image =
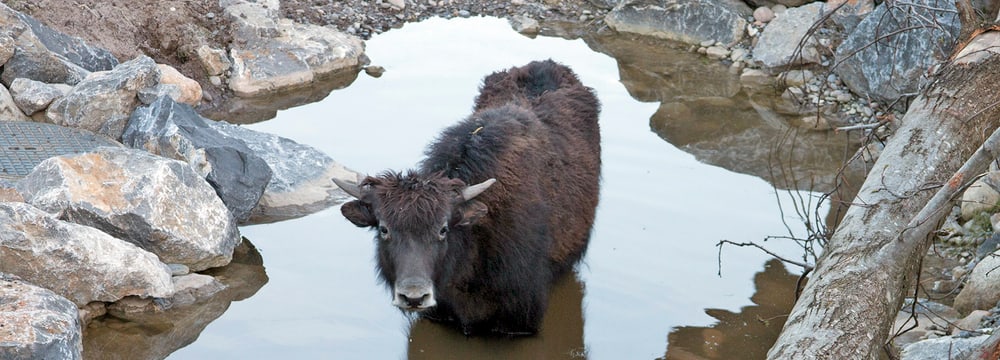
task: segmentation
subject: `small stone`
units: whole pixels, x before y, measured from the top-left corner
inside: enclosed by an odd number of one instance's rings
[[[731,52],[729,58],[731,61],[738,62],[745,60],[745,58],[748,53],[749,52],[745,49],[741,48],[734,48]]]
[[[167,265],[170,270],[172,276],[178,276],[185,275],[190,273],[190,270],[186,265],[182,264],[167,264]]]
[[[833,96],[837,102],[845,103],[849,102],[854,99],[853,98],[850,94],[845,91],[839,90],[837,90],[833,92]]]
[[[467,10],[459,10],[458,12],[458,16],[465,18],[467,18],[471,16],[471,13]]]
[[[796,87],[804,85],[810,81],[814,76],[812,72],[808,70],[789,70],[779,75],[779,79],[782,80],[787,87]]]
[[[527,35],[535,35],[539,33],[541,29],[540,23],[536,20],[526,15],[516,15],[511,17],[509,21],[513,29],[519,33]]]
[[[804,129],[820,131],[824,131],[832,129],[832,128],[828,122],[824,117],[817,115],[811,115],[803,117],[799,120],[799,126]]]
[[[747,32],[748,36],[753,37],[757,36],[759,33],[759,32],[758,28],[752,25],[748,24],[747,28]]]
[[[385,71],[385,68],[381,66],[365,66],[364,70],[366,74],[375,78],[378,78],[382,76]]]
[[[767,7],[762,6],[754,10],[753,15],[754,19],[762,23],[766,23],[774,19],[775,15],[774,11]]]
[[[706,55],[710,58],[718,60],[727,58],[730,54],[730,51],[724,47],[716,46],[711,46],[706,49]]]
[[[209,19],[214,19],[216,15],[215,14],[214,12],[209,12],[204,16]]]
[[[771,9],[775,15],[779,15],[783,13],[787,10],[786,6],[781,4],[777,4],[773,6],[772,5]]]
[[[706,41],[702,41],[699,45],[702,47],[709,47],[715,45],[716,42],[713,40],[704,40]]]

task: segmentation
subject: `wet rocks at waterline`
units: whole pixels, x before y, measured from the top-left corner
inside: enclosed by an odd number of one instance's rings
[[[237,225],[299,217],[335,205],[345,197],[328,179],[343,167],[318,150],[283,138],[202,118],[193,108],[203,97],[199,83],[143,55],[120,64],[109,52],[60,33],[0,3],[0,26],[14,31],[0,34],[0,79],[0,120],[49,123],[101,134],[111,145],[123,140],[125,145],[69,150],[65,154],[39,161],[30,174],[16,174],[4,169],[0,176],[0,325],[0,358],[81,358],[81,328],[107,310],[124,319],[146,319],[142,312],[160,313],[217,301],[227,303],[254,293],[266,280],[258,260],[232,258],[253,249],[240,235]],[[249,74],[258,81],[281,78],[255,94],[266,95],[312,82],[301,73],[358,72],[365,56],[360,41],[336,34],[321,35],[324,30],[311,29],[304,41],[285,43],[286,50],[298,46],[310,48],[309,68],[295,70],[295,76],[269,70]],[[150,357],[162,357],[190,341],[189,337],[174,336]],[[242,280],[223,279],[234,266],[255,271]],[[226,52],[204,51],[205,56],[223,57],[207,64],[231,62]],[[193,328],[202,328],[222,311],[211,317],[191,322]],[[299,30],[281,28],[286,36],[296,37]],[[227,66],[218,66],[218,76],[229,76]],[[235,5],[261,6],[252,2],[234,1]]]

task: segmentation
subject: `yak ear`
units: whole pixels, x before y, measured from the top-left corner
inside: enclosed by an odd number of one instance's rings
[[[373,227],[378,225],[378,221],[373,212],[370,205],[359,200],[355,200],[345,203],[341,207],[341,211],[344,217],[354,224],[359,227]]]
[[[457,224],[461,226],[466,226],[474,224],[478,222],[488,214],[488,207],[480,201],[472,200],[473,201],[468,201],[460,205],[459,208],[461,218]]]

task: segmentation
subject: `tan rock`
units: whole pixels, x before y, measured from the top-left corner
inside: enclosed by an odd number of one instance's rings
[[[198,82],[185,76],[170,65],[162,64],[156,64],[161,71],[160,84],[177,85],[180,89],[180,96],[174,99],[175,101],[195,106],[199,104],[202,98],[202,88]]]

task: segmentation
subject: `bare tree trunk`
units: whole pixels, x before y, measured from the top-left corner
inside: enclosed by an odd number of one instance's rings
[[[986,171],[990,155],[978,155],[983,161],[973,163],[956,173],[962,165],[1000,125],[1000,54],[989,51],[980,51],[981,58],[963,56],[945,66],[929,89],[914,100],[895,135],[889,141],[832,238],[786,322],[779,338],[768,354],[768,359],[877,359],[889,337],[892,323],[900,308],[906,288],[914,282],[920,260],[930,245],[930,234],[951,206],[925,206],[936,190],[942,189],[935,202],[944,203],[973,177],[968,175]],[[1000,45],[1000,40],[990,45]]]

